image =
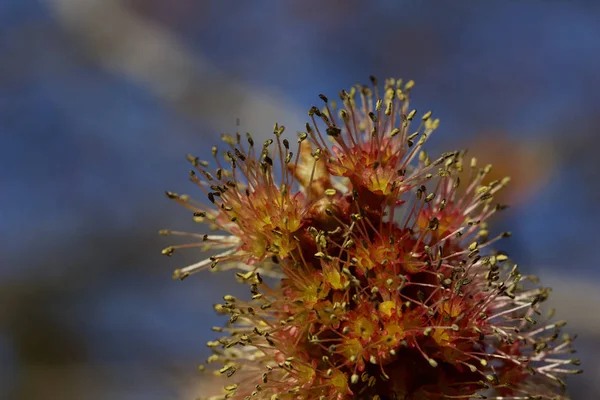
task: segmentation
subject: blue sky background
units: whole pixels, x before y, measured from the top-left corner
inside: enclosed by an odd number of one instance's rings
[[[523,143],[551,167],[550,179],[521,201],[518,193],[536,185],[525,180],[513,194],[516,204],[498,224],[498,230],[510,228],[516,235],[503,246],[528,270],[597,283],[600,248],[597,244],[600,188],[596,173],[600,168],[600,5],[590,1],[372,1],[263,1],[255,2],[171,0],[133,0],[120,2],[131,18],[151,24],[159,34],[169,34],[193,61],[183,96],[158,94],[154,86],[114,63],[110,50],[88,40],[84,32],[67,25],[57,10],[61,1],[5,0],[0,2],[0,234],[2,245],[0,267],[0,398],[30,399],[43,393],[56,393],[59,399],[96,398],[150,399],[179,398],[181,387],[196,386],[195,366],[209,353],[203,343],[213,337],[209,326],[221,323],[209,306],[223,295],[228,278],[207,273],[179,283],[170,279],[171,270],[200,256],[191,252],[164,259],[159,252],[167,243],[154,233],[161,228],[195,229],[184,210],[164,199],[163,190],[192,191],[184,155],[190,152],[205,158],[220,132],[235,130],[235,120],[265,98],[282,108],[277,120],[294,132],[305,120],[307,110],[322,92],[332,97],[342,88],[367,80],[370,74],[417,80],[413,104],[420,110],[432,109],[443,122],[429,148],[433,153],[499,139],[518,147]],[[598,399],[600,370],[591,368],[587,377],[577,378],[577,398]],[[270,114],[255,113],[256,119],[242,117],[241,130],[251,126],[255,135],[267,135],[275,121]],[[599,334],[582,337],[590,361],[600,354]],[[94,17],[101,29],[118,31],[114,20],[99,7]],[[119,56],[121,64],[136,60],[137,51]],[[134,50],[160,38],[151,36],[132,46]],[[169,63],[160,57],[146,61],[147,67]],[[236,103],[236,89],[248,96],[243,104]],[[513,151],[502,156],[513,164]],[[121,41],[139,40],[124,34]],[[157,76],[155,83],[174,78]]]

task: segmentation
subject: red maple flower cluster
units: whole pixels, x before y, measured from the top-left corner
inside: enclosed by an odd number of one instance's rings
[[[194,212],[194,219],[226,234],[191,234],[162,230],[163,234],[189,235],[196,238],[192,243],[168,247],[162,252],[170,256],[177,247],[197,247],[217,251],[209,258],[176,271],[175,276],[181,278],[209,267],[217,269],[238,268],[237,279],[250,287],[251,297],[245,301],[228,295],[215,311],[229,316],[228,326],[214,329],[226,335],[208,344],[215,351],[207,363],[219,363],[218,373],[231,377],[232,382],[218,398],[245,399],[409,399],[565,399],[563,375],[581,372],[573,367],[579,360],[571,358],[573,338],[559,333],[564,322],[552,322],[539,309],[550,289],[536,287],[534,278],[522,275],[505,254],[494,251],[490,245],[510,233],[490,236],[486,219],[505,207],[494,202],[494,196],[509,180],[488,181],[489,165],[481,167],[463,151],[452,151],[432,160],[422,147],[440,122],[428,112],[421,116],[409,107],[409,93],[414,84],[388,78],[381,93],[374,77],[371,88],[359,85],[340,93],[341,109],[321,94],[324,108],[311,107],[305,132],[299,135],[295,155],[282,126],[275,125],[273,138],[258,146],[250,135],[222,136],[228,148],[222,153],[213,147],[214,165],[188,156],[194,168],[190,177],[210,200],[207,205],[168,191],[167,195]]]

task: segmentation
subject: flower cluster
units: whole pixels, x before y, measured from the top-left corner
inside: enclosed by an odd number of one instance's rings
[[[252,296],[245,301],[229,295],[214,310],[230,317],[227,327],[213,329],[226,335],[209,344],[214,353],[206,362],[219,364],[216,372],[232,378],[220,398],[243,399],[413,399],[565,399],[563,376],[581,371],[573,368],[579,360],[571,358],[573,338],[559,332],[565,321],[551,322],[552,315],[543,316],[539,305],[548,297],[549,289],[536,287],[534,278],[522,275],[504,253],[493,251],[490,245],[511,233],[490,235],[486,220],[505,207],[494,202],[494,196],[509,180],[487,181],[490,165],[480,167],[475,159],[466,159],[466,151],[451,151],[432,160],[422,147],[440,122],[428,112],[420,116],[409,107],[409,95],[414,83],[388,78],[381,93],[374,77],[370,87],[358,85],[340,93],[340,110],[322,94],[323,108],[311,107],[305,133],[299,134],[296,149],[283,136],[284,126],[275,125],[273,138],[258,146],[250,135],[222,136],[228,148],[224,153],[213,147],[214,165],[190,156],[191,177],[212,203],[207,206],[184,195],[166,194],[194,212],[194,219],[226,234],[191,234],[162,230],[163,234],[191,235],[193,243],[168,247],[162,252],[170,256],[178,247],[198,247],[215,251],[212,257],[176,271],[179,279],[206,268],[238,268],[237,279],[248,285]]]

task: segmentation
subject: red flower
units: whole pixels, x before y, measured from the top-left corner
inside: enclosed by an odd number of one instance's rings
[[[168,194],[194,211],[196,218],[229,235],[209,235],[191,246],[207,244],[213,248],[229,248],[226,252],[179,271],[183,276],[211,264],[242,268],[237,278],[250,286],[251,300],[244,301],[226,295],[216,310],[231,317],[224,337],[208,344],[216,350],[208,361],[221,363],[220,374],[238,377],[222,397],[237,399],[463,399],[487,397],[493,399],[564,398],[562,376],[581,371],[571,368],[579,362],[570,358],[572,338],[558,336],[563,323],[553,323],[539,317],[539,304],[548,296],[549,289],[533,287],[506,255],[493,251],[490,245],[509,233],[490,238],[485,220],[503,208],[494,203],[494,195],[508,182],[508,178],[484,184],[490,165],[480,168],[461,151],[448,152],[433,161],[421,148],[440,121],[431,119],[431,111],[422,116],[416,129],[412,125],[417,112],[410,111],[408,97],[413,84],[389,79],[381,97],[374,79],[374,89],[358,86],[340,95],[344,108],[337,113],[324,95],[325,109],[310,108],[312,123],[299,138],[299,152],[294,156],[286,139],[281,139],[283,128],[276,125],[274,138],[257,151],[250,136],[247,150],[239,137],[224,137],[231,148],[224,156],[230,168],[225,168],[217,157],[217,170],[209,171],[208,164],[190,158],[196,170],[192,177],[216,207],[208,208],[183,196]],[[260,276],[268,272],[279,280],[269,285]],[[468,169],[468,181],[459,181]]]

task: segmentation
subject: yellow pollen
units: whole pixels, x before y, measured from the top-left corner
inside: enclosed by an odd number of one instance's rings
[[[459,302],[455,301],[450,302],[450,301],[443,303],[442,307],[441,308],[443,313],[447,314],[451,317],[454,318],[461,314],[462,310]]]
[[[368,339],[372,336],[375,331],[376,327],[372,321],[365,317],[361,315],[354,323],[354,330],[355,334],[363,339]]]
[[[387,317],[391,317],[396,308],[396,303],[393,301],[385,301],[381,303],[380,302],[379,309],[380,313]]]

